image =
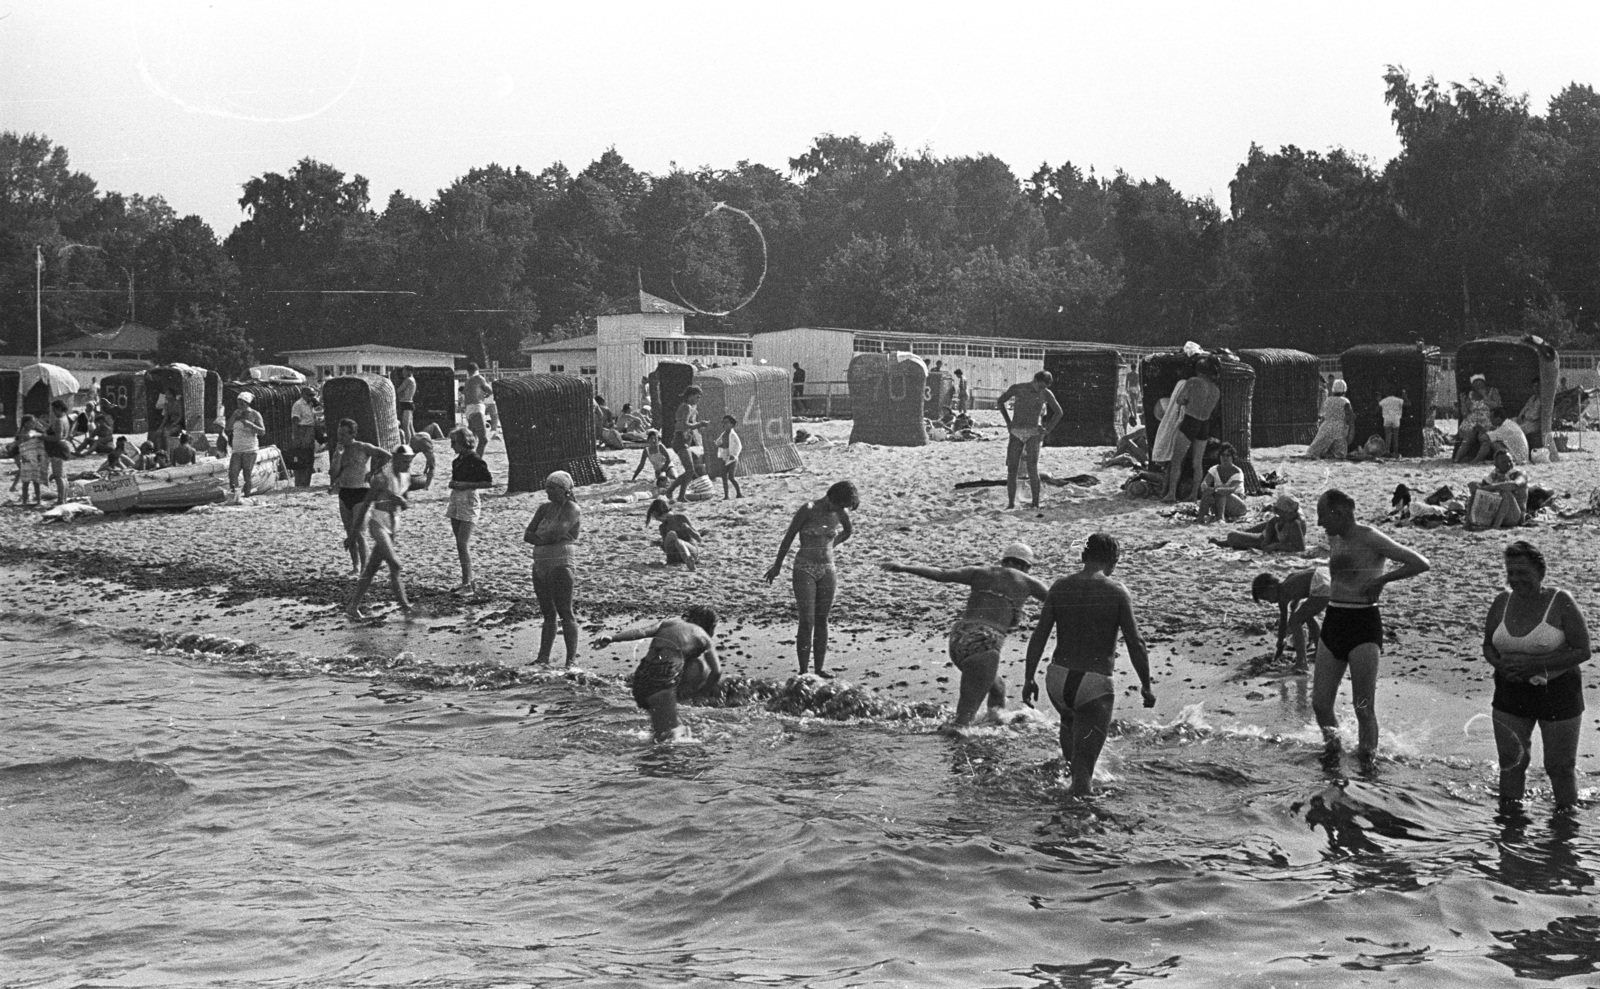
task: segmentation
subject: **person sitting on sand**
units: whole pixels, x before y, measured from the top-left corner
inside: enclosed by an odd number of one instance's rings
[[[107,456],[107,460],[101,467],[102,471],[114,473],[134,469],[134,452],[130,446],[126,436],[118,436]]]
[[[152,441],[146,440],[140,446],[138,455],[135,459],[135,470],[142,471],[148,471],[158,469],[159,465],[156,455],[156,447]]]
[[[598,637],[592,644],[595,648],[605,648],[617,642],[650,639],[650,645],[633,674],[632,693],[638,707],[649,712],[655,741],[659,743],[679,740],[683,737],[677,711],[679,702],[710,694],[720,680],[721,672],[714,639],[718,615],[706,605],[694,605],[686,609],[681,618],[667,618],[657,623]]]
[[[645,445],[641,451],[641,457],[631,480],[636,480],[648,462],[653,469],[655,474],[655,484],[658,489],[670,489],[674,478],[669,451],[661,441],[658,431],[652,428],[645,433]]]
[[[189,433],[185,431],[179,434],[177,443],[171,454],[171,462],[173,466],[185,466],[194,464],[196,460],[196,453]]]
[[[1243,498],[1244,490],[1244,471],[1235,464],[1235,449],[1231,443],[1223,442],[1218,449],[1218,463],[1205,473],[1197,501],[1197,516],[1200,523],[1207,523],[1214,516],[1217,522],[1235,520],[1244,516],[1248,510]]]
[[[1049,591],[1041,581],[1027,574],[1034,562],[1034,553],[1025,543],[1015,542],[1004,548],[998,565],[945,569],[890,563],[881,564],[886,572],[908,574],[935,581],[968,585],[971,589],[963,614],[949,633],[948,646],[950,661],[961,674],[959,697],[952,727],[970,725],[984,699],[991,714],[1004,708],[1006,700],[1005,680],[998,673],[1005,639],[1020,620],[1023,607],[1029,597],[1043,600]]]
[[[1489,460],[1486,437],[1492,427],[1491,412],[1503,405],[1498,389],[1489,388],[1484,374],[1473,374],[1469,380],[1469,389],[1459,396],[1459,421],[1456,450],[1454,457],[1456,463]]]
[[[1479,493],[1492,493],[1499,496],[1499,503],[1492,517],[1479,524],[1469,524],[1469,528],[1508,528],[1521,525],[1526,516],[1528,493],[1528,480],[1524,471],[1514,465],[1510,453],[1503,449],[1495,452],[1495,469],[1481,482],[1470,482],[1469,489],[1472,493],[1471,498],[1476,499]],[[1474,514],[1469,507],[1468,518],[1472,519]]]
[[[1275,667],[1282,659],[1286,638],[1292,637],[1296,656],[1292,671],[1304,674],[1307,670],[1307,641],[1316,642],[1320,634],[1317,618],[1327,607],[1331,590],[1331,580],[1327,567],[1316,567],[1294,572],[1281,579],[1270,573],[1259,574],[1252,583],[1252,598],[1256,603],[1274,603],[1280,608],[1276,646],[1272,662]]]
[[[95,416],[93,427],[76,448],[75,453],[81,455],[88,453],[99,455],[108,455],[114,447],[116,438],[111,419],[108,415],[102,413]]]
[[[390,583],[401,611],[409,615],[411,610],[402,579],[402,567],[395,548],[398,512],[410,507],[406,496],[409,470],[413,454],[408,446],[401,444],[389,456],[381,452],[370,457],[371,470],[367,479],[367,495],[357,509],[355,523],[359,527],[364,517],[372,546],[345,614],[353,620],[369,617],[360,607],[379,567],[387,564],[390,572]]]
[[[1155,706],[1146,647],[1139,631],[1132,601],[1126,587],[1111,578],[1120,556],[1117,540],[1101,531],[1089,536],[1082,554],[1083,570],[1056,581],[1048,591],[1040,617],[1027,646],[1023,700],[1030,704],[1040,693],[1034,677],[1045,647],[1054,632],[1057,644],[1046,676],[1046,692],[1061,718],[1059,735],[1063,765],[1071,774],[1071,795],[1089,797],[1094,771],[1110,725],[1115,695],[1113,680],[1117,636],[1120,631],[1139,679],[1145,708]]]
[[[1266,521],[1246,529],[1227,533],[1224,537],[1210,540],[1216,545],[1232,549],[1252,549],[1267,552],[1300,553],[1305,551],[1306,522],[1301,516],[1299,502],[1291,493],[1280,492],[1271,507],[1272,514]]]
[[[1343,379],[1334,379],[1331,385],[1329,395],[1323,400],[1319,414],[1318,430],[1304,454],[1307,458],[1345,459],[1354,436],[1355,422],[1353,407],[1346,397],[1347,385]]]
[[[670,503],[664,497],[656,497],[647,509],[646,524],[658,522],[661,541],[667,564],[683,564],[690,570],[695,570],[698,562],[698,545],[702,539],[701,534],[686,514],[672,511]]]
[[[636,443],[644,441],[646,431],[649,427],[645,418],[634,412],[630,403],[623,403],[614,427],[624,441]]]
[[[1040,507],[1041,481],[1038,464],[1042,439],[1051,433],[1065,415],[1050,386],[1054,382],[1051,373],[1043,370],[1035,373],[1031,381],[1012,385],[996,401],[1010,436],[1006,455],[1008,508],[1015,508],[1019,468],[1025,460],[1028,469],[1032,509]],[[1047,412],[1046,420],[1041,424],[1041,415]]]
[[[1515,420],[1508,420],[1502,408],[1493,408],[1490,412],[1491,428],[1486,435],[1490,456],[1496,451],[1503,450],[1510,453],[1514,464],[1523,465],[1528,464],[1530,451],[1526,434]]]

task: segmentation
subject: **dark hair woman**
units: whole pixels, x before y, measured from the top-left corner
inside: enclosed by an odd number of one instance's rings
[[[828,620],[837,589],[837,577],[834,565],[833,547],[847,540],[854,532],[848,512],[859,507],[859,495],[851,481],[840,481],[830,486],[824,498],[806,503],[797,510],[781,542],[775,563],[764,575],[769,584],[779,575],[791,545],[798,536],[800,543],[793,566],[792,584],[798,613],[797,654],[800,674],[805,674],[813,668],[819,676],[830,678],[824,667],[828,640]]]

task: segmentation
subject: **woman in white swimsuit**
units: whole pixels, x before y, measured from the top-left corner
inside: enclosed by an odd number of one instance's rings
[[[380,566],[388,564],[391,585],[402,612],[410,615],[411,609],[401,577],[402,567],[395,550],[397,513],[409,507],[405,493],[409,486],[409,469],[413,454],[409,447],[402,444],[389,456],[380,452],[371,456],[372,469],[368,479],[368,493],[357,510],[355,525],[359,528],[363,515],[372,547],[361,573],[352,599],[345,612],[352,620],[368,617],[360,605]]]
[[[1483,649],[1486,660],[1496,669],[1492,717],[1499,760],[1499,796],[1502,804],[1518,804],[1524,797],[1534,727],[1540,731],[1546,769],[1558,809],[1571,809],[1577,802],[1576,764],[1584,702],[1579,666],[1590,657],[1590,642],[1584,614],[1567,591],[1542,586],[1546,568],[1542,552],[1521,539],[1506,546],[1504,553],[1508,589],[1497,596],[1486,619]]]
[[[859,507],[859,496],[852,481],[840,481],[830,486],[824,498],[809,502],[797,510],[781,542],[775,563],[764,575],[769,584],[780,574],[791,545],[798,536],[801,545],[795,556],[792,580],[798,615],[796,647],[800,674],[811,671],[813,659],[817,676],[832,678],[824,669],[828,640],[828,620],[838,586],[832,548],[850,538],[853,530],[848,512]]]

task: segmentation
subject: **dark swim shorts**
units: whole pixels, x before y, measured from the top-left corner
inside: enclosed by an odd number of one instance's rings
[[[352,488],[342,487],[338,489],[341,502],[344,506],[353,509],[360,505],[366,498],[370,489],[366,487]]]
[[[638,707],[642,709],[648,709],[648,698],[664,690],[675,690],[679,700],[684,701],[698,693],[705,684],[709,672],[707,665],[697,656],[686,663],[680,660],[664,660],[655,658],[640,662],[634,674],[632,684],[632,693]]]
[[[1577,670],[1572,670],[1541,685],[1524,682],[1510,682],[1496,676],[1492,707],[1496,710],[1513,716],[1539,721],[1563,721],[1581,715],[1585,709],[1582,680]]]
[[[1210,422],[1194,416],[1185,415],[1179,426],[1179,432],[1193,442],[1203,442],[1210,438]]]
[[[401,401],[397,403],[397,411],[414,411],[414,402],[408,401]]]
[[[1368,643],[1376,645],[1381,649],[1383,641],[1383,628],[1380,609],[1375,606],[1353,608],[1330,606],[1325,613],[1320,638],[1335,659],[1341,662],[1348,662],[1352,651],[1357,647]]]

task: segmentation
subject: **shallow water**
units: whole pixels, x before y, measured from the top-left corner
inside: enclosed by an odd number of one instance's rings
[[[1198,709],[1167,725],[1127,725],[1103,759],[1105,794],[1089,805],[1069,800],[1055,766],[1055,725],[1034,717],[949,739],[924,720],[832,722],[745,708],[688,711],[698,744],[653,747],[625,690],[611,682],[550,679],[487,691],[393,679],[377,669],[336,670],[281,654],[142,647],[117,629],[0,617],[0,668],[10,689],[0,751],[0,986],[406,986],[557,985],[1037,986],[1242,985],[1600,983],[1600,844],[1592,814],[1553,820],[1541,789],[1523,819],[1496,819],[1486,724],[1440,727],[1427,756],[1391,756],[1365,779],[1323,769],[1312,731],[1281,734],[1210,724]]]

